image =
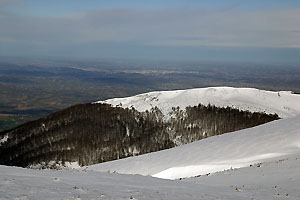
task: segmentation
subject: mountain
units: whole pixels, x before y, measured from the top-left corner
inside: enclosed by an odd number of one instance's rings
[[[223,122],[218,125],[220,129],[228,121],[233,127],[232,119],[243,117],[236,124],[251,123],[263,118],[270,122],[251,128],[213,136],[194,142],[161,151],[80,168],[76,170],[36,170],[5,166],[0,166],[0,199],[164,199],[189,199],[212,200],[221,199],[228,200],[251,199],[300,199],[299,189],[300,177],[299,170],[300,154],[300,125],[299,96],[288,92],[271,92],[252,89],[237,89],[237,94],[228,99],[233,102],[230,108],[217,105],[217,101],[221,102],[226,95],[221,95],[216,99],[206,95],[200,99],[193,98],[186,94],[199,93],[208,89],[201,89],[180,91],[181,95],[171,97],[172,101],[167,101],[161,96],[170,97],[169,92],[155,92],[160,94],[156,105],[150,100],[152,111],[144,111],[140,109],[147,106],[147,100],[143,101],[138,97],[149,96],[153,93],[144,94],[129,98],[109,100],[117,103],[112,105],[103,102],[73,106],[50,116],[1,133],[0,142],[1,163],[6,158],[13,158],[13,153],[6,157],[7,152],[14,151],[16,160],[29,156],[31,152],[40,151],[34,145],[38,143],[43,151],[39,154],[40,158],[46,159],[51,155],[60,155],[62,145],[69,144],[66,153],[77,147],[75,155],[82,159],[91,159],[86,146],[75,146],[75,144],[85,144],[92,145],[95,138],[87,139],[93,136],[105,137],[114,146],[118,144],[125,144],[132,139],[136,130],[141,130],[140,141],[152,144],[151,138],[155,141],[162,132],[156,135],[157,131],[163,129],[167,130],[174,128],[180,133],[187,124],[186,131],[182,136],[191,132],[194,122],[198,127],[206,117],[211,119],[206,121],[207,129],[216,125],[209,123],[217,119]],[[218,96],[219,92],[229,88],[214,88],[216,92],[214,96]],[[253,109],[266,110],[268,114],[253,112]],[[29,143],[27,147],[28,152],[22,154],[20,150],[26,150],[25,143]],[[196,120],[191,123],[195,116],[200,117],[200,122]],[[94,130],[106,130],[99,135]],[[244,98],[242,90],[247,92],[248,96]],[[135,120],[137,129],[131,129]],[[144,131],[148,131],[149,137],[145,138]],[[83,148],[82,152],[87,154],[80,154],[79,148]],[[238,106],[246,110],[237,110]],[[150,175],[151,176],[132,175],[134,174]],[[135,109],[127,108],[136,105]],[[168,137],[170,143],[175,142]],[[115,144],[121,138],[125,139]],[[258,102],[255,106],[255,97]],[[174,105],[180,106],[178,110]],[[158,128],[152,132],[153,127]],[[18,147],[20,151],[13,150]],[[207,99],[207,104],[202,100]],[[54,161],[53,166],[58,166]],[[55,146],[57,154],[53,150]],[[117,150],[112,148],[112,152]]]
[[[272,92],[247,88],[235,88],[221,87],[217,88],[193,89],[176,91],[154,92],[121,99],[112,99],[104,102],[76,105],[41,119],[27,123],[14,129],[6,131],[0,133],[0,164],[11,165],[26,167],[41,165],[47,167],[56,167],[56,163],[75,162],[82,166],[94,164],[166,149],[199,140],[209,137],[255,126],[281,118],[291,118],[300,113],[300,108],[299,104],[300,96],[289,92]]]
[[[160,199],[165,200],[170,199],[179,200],[183,199],[212,200],[221,199],[225,200],[258,199],[270,200],[277,199],[300,199],[299,189],[300,177],[299,169],[300,161],[299,153],[300,149],[300,117],[295,117],[275,121],[253,128],[211,137],[203,140],[171,149],[116,161],[110,162],[77,170],[39,170],[25,169],[16,167],[0,166],[0,199],[7,199],[110,199]],[[148,176],[119,174],[112,170],[118,165],[129,173],[130,166],[136,174],[138,166],[143,171],[158,169],[162,171],[161,175],[171,175],[163,168],[172,166],[173,175],[193,176],[190,171],[197,175],[197,177],[173,180],[166,180]],[[104,171],[110,169],[110,173],[96,171],[98,167]],[[227,170],[223,171],[224,166],[233,166]],[[198,164],[191,167],[190,164]],[[200,176],[203,172],[207,174]],[[222,166],[217,169],[217,165]],[[234,167],[244,167],[238,169]],[[204,152],[198,151],[202,149]]]

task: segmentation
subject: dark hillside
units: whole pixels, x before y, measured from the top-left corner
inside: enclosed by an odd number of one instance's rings
[[[79,104],[53,114],[45,118],[30,122],[11,130],[0,133],[0,139],[8,137],[7,141],[0,143],[0,164],[26,167],[32,164],[54,161],[71,162],[78,161],[80,165],[88,165],[117,159],[162,150],[208,137],[254,126],[274,120],[279,118],[277,115],[269,115],[261,113],[255,113],[245,112],[229,108],[219,108],[212,106],[205,106],[201,105],[193,107],[188,107],[185,112],[179,108],[173,108],[173,118],[167,122],[164,122],[162,114],[158,108],[154,108],[150,111],[143,112],[139,112],[133,109],[117,107],[113,107],[107,104]]]

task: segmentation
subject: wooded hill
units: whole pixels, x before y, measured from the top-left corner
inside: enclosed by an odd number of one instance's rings
[[[113,107],[108,104],[79,104],[53,114],[45,118],[30,122],[11,130],[0,132],[0,139],[7,137],[7,141],[0,142],[0,164],[5,165],[12,165],[26,167],[30,165],[44,162],[47,163],[51,161],[73,162],[77,161],[81,165],[89,165],[161,150],[202,139],[208,137],[255,126],[261,124],[280,118],[276,115],[270,115],[263,113],[253,113],[230,108],[220,108],[210,105],[206,106],[200,105],[183,109],[178,107],[173,109],[170,120],[164,120],[162,112],[156,107],[149,111],[143,112],[139,112],[132,108]]]

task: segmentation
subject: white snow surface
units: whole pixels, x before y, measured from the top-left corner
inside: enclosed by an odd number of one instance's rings
[[[49,170],[36,170],[13,167],[0,166],[0,199],[3,200],[49,200],[56,200],[54,199],[66,200],[97,199],[101,200],[116,199],[125,200],[134,199],[151,200],[155,199],[166,200],[180,200],[184,199],[193,200],[236,200],[247,199],[272,200],[277,199],[300,200],[300,175],[299,171],[300,163],[300,155],[297,156],[289,156],[285,158],[257,164],[247,168],[229,170],[217,173],[207,176],[173,181],[137,175],[126,175],[111,173],[105,173],[90,171],[66,170],[53,171]]]
[[[274,160],[296,154],[300,154],[300,116],[292,118],[279,120],[255,127],[234,132],[212,137],[170,149],[142,155],[94,165],[87,167],[88,170],[107,172],[107,171],[125,174],[132,174],[149,175],[155,177],[167,179],[174,179],[190,177],[236,168],[246,167],[259,162],[265,162]]]
[[[190,183],[176,182],[149,177],[145,177],[137,175],[126,175],[92,172],[88,172],[72,170],[61,170],[57,171],[25,169],[13,167],[0,166],[0,199],[19,200],[63,199],[67,200],[94,199],[99,199],[103,200],[112,199],[120,199],[124,200],[135,199],[147,199],[151,200],[156,199],[170,199],[174,200],[191,199],[206,199],[203,194],[199,191],[199,186]]]
[[[107,103],[116,106],[126,107],[130,108],[133,107],[139,111],[146,111],[156,106],[162,111],[166,119],[168,119],[168,115],[172,108],[179,106],[182,110],[188,106],[194,106],[200,103],[204,105],[210,104],[219,107],[230,107],[242,110],[248,110],[254,112],[265,112],[269,114],[277,114],[282,118],[288,118],[300,115],[300,95],[292,94],[292,92],[286,91],[273,92],[251,88],[216,87],[210,87],[208,88],[201,88],[170,91],[162,91],[145,93],[130,97],[109,99],[110,100],[95,102],[98,103]]]

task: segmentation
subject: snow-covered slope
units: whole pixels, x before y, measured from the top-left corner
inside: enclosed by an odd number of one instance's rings
[[[162,180],[150,177],[102,173],[96,172],[70,171],[60,170],[62,171],[38,170],[34,170],[11,167],[0,166],[0,199],[30,200],[61,199],[70,200],[91,199],[95,200],[98,199],[102,200],[115,199],[125,200],[134,199],[146,199],[144,200],[163,199],[167,200],[170,199],[174,200],[191,199],[205,199],[203,194],[199,190],[199,186],[193,184],[180,182],[175,182],[167,180]]]
[[[83,199],[98,199],[102,200],[111,199],[118,199],[123,200],[136,199],[151,200],[155,199],[168,200],[180,200],[184,199],[193,200],[221,200],[261,199],[265,200],[284,199],[300,199],[300,189],[299,191],[300,177],[299,169],[300,163],[300,157],[293,156],[286,159],[276,160],[272,162],[268,162],[237,170],[230,170],[218,173],[212,175],[178,181],[173,181],[135,175],[125,175],[109,173],[102,173],[90,171],[67,171],[33,170],[10,167],[0,166],[0,200],[20,199],[25,200],[30,199],[34,200],[47,199],[62,199],[69,200],[74,199],[78,200]]]
[[[106,172],[108,171],[129,174],[134,174],[149,175],[160,178],[173,179],[207,174],[234,168],[246,167],[252,164],[260,162],[268,161],[300,153],[300,117],[278,120],[259,126],[252,128],[212,137],[178,147],[158,152],[143,155],[95,165],[88,167],[89,170]]]
[[[209,88],[204,88],[181,90],[152,92],[125,98],[117,98],[104,101],[115,106],[129,107],[133,107],[139,111],[149,110],[153,107],[157,106],[164,114],[168,119],[168,114],[172,108],[178,106],[182,109],[188,106],[194,106],[200,103],[204,105],[211,104],[220,107],[229,107],[256,112],[265,112],[269,114],[277,114],[282,118],[294,117],[300,114],[300,96],[286,91],[274,92],[250,88],[215,87],[211,87]]]
[[[182,181],[186,182],[198,184],[202,187],[212,187],[216,188],[215,192],[224,194],[225,198],[219,198],[222,199],[227,199],[227,195],[232,195],[232,199],[255,199],[264,200],[271,199],[269,200],[279,199],[300,200],[300,192],[299,188],[300,182],[300,175],[299,171],[300,163],[300,155],[295,156],[288,156],[282,159],[277,159],[270,162],[259,163],[249,167],[219,172],[212,175],[195,178],[185,179]]]

